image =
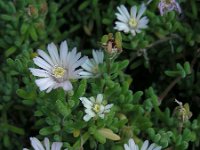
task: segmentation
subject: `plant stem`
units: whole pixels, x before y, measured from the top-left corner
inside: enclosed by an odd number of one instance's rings
[[[153,47],[159,44],[167,41],[173,39],[177,39],[182,40],[182,39],[179,35],[175,34],[171,34],[171,36],[163,38],[159,40],[158,40],[155,42],[147,46],[146,49],[152,48]]]
[[[164,91],[165,92],[162,92],[158,99],[160,103],[161,103],[161,102],[167,95],[171,90],[181,79],[181,77],[178,77],[172,81]]]
[[[171,90],[181,79],[181,77],[178,77],[172,81],[164,91],[163,94],[162,92],[158,99],[160,103],[161,103],[161,102],[167,95]],[[200,47],[198,50],[197,48],[197,53],[194,57],[191,63],[191,72],[192,72],[195,62],[196,64],[197,58],[200,54]]]

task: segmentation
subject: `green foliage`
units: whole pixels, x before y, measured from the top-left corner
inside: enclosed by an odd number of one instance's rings
[[[162,16],[159,15],[157,6],[159,1],[153,1],[148,5],[145,14],[149,20],[148,27],[135,36],[114,30],[113,26],[116,19],[117,6],[124,4],[129,9],[134,5],[140,6],[141,1],[124,0],[116,1],[106,1],[90,0],[80,1],[76,0],[70,1],[62,0],[58,1],[50,0],[17,0],[13,1],[1,0],[0,5],[0,53],[1,60],[0,81],[0,149],[21,149],[29,146],[29,137],[35,136],[41,139],[47,137],[52,141],[62,141],[64,147],[70,150],[87,149],[103,149],[121,150],[129,138],[134,138],[137,144],[147,139],[159,145],[164,149],[173,149],[177,150],[196,149],[200,148],[200,118],[199,114],[200,84],[199,59],[200,53],[199,47],[200,37],[199,3],[194,0],[187,2],[182,0],[180,4],[183,12],[180,16],[174,10]],[[104,49],[105,60],[99,67],[101,73],[99,77],[72,81],[73,90],[67,92],[60,88],[53,90],[49,94],[39,90],[34,81],[36,79],[30,72],[28,68],[34,67],[33,58],[37,56],[37,49],[46,50],[46,44],[53,42],[57,44],[67,39],[70,49],[75,46],[85,54],[91,55],[91,49]],[[104,104],[114,104],[110,112],[106,114],[104,119],[94,118],[87,122],[83,120],[85,112],[79,97],[95,97],[100,93],[104,94]],[[182,105],[175,103],[175,98],[182,102]],[[109,44],[113,46],[109,49]]]

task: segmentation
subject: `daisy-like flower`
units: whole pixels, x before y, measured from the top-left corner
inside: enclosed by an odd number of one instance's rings
[[[98,77],[100,75],[99,68],[99,64],[102,64],[103,63],[104,55],[103,51],[99,50],[93,50],[92,52],[93,58],[91,59],[87,59],[84,64],[83,63],[81,67],[86,71],[83,71],[78,74],[80,75],[87,78],[92,77]]]
[[[57,48],[54,43],[48,44],[47,50],[48,48],[48,54],[44,52],[45,51],[39,49],[38,52],[39,56],[38,56],[33,59],[34,63],[41,69],[29,68],[33,75],[41,78],[35,80],[36,85],[40,88],[41,91],[46,90],[47,93],[54,89],[61,87],[66,91],[72,90],[73,88],[72,84],[71,84],[70,80],[82,78],[79,74],[82,70],[83,69],[75,69],[79,67],[86,61],[87,57],[79,58],[81,57],[81,53],[77,53],[77,49],[73,47],[72,51],[68,51],[67,41],[65,41],[61,43],[60,47],[60,51],[58,52]]]
[[[50,142],[48,138],[45,138],[42,144],[38,139],[34,137],[30,137],[31,144],[34,150],[61,150],[63,143],[61,142],[53,142],[51,146],[50,143]],[[24,148],[22,149],[24,150],[28,150],[30,149]],[[65,150],[67,150],[66,148]]]
[[[119,12],[120,13],[115,13],[116,16],[119,21],[116,21],[115,24],[117,26],[113,27],[119,31],[122,31],[126,33],[132,32],[131,33],[134,37],[136,34],[141,32],[141,29],[143,29],[147,28],[147,24],[149,21],[147,17],[146,16],[142,17],[146,9],[146,7],[143,3],[138,11],[136,6],[132,6],[130,12],[130,14],[127,9],[124,5],[121,5],[118,7],[117,8]]]
[[[128,144],[124,144],[124,150],[156,150],[161,150],[162,147],[160,146],[156,146],[156,144],[154,143],[150,145],[149,146],[149,141],[147,140],[144,142],[141,148],[142,149],[139,149],[138,145],[136,144],[135,143],[133,139],[129,139]]]
[[[79,98],[86,109],[85,110],[86,115],[82,118],[86,121],[90,121],[89,120],[94,117],[99,117],[103,119],[106,113],[110,112],[110,110],[113,105],[113,104],[104,105],[102,104],[103,100],[103,96],[102,94],[98,94],[96,98],[96,100],[94,97],[90,97],[89,99],[85,97],[81,97]]]
[[[178,2],[175,1],[177,0],[160,0],[159,4],[158,5],[159,11],[160,9],[160,14],[163,15],[166,13],[174,10],[178,12],[179,13],[181,13],[181,8]]]

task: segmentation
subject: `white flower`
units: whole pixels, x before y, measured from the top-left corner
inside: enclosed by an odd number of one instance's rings
[[[92,52],[93,58],[91,59],[87,59],[83,65],[81,66],[85,71],[80,72],[79,75],[80,75],[87,78],[92,77],[98,77],[100,75],[99,68],[99,64],[102,64],[103,63],[104,55],[103,51],[99,50],[93,50]]]
[[[98,116],[103,119],[106,113],[110,112],[110,110],[113,105],[114,104],[109,104],[104,106],[102,103],[103,99],[103,95],[102,94],[98,94],[96,100],[94,97],[90,97],[89,99],[85,97],[81,97],[79,98],[86,109],[85,110],[86,115],[85,115],[83,119],[86,121],[88,121],[92,118],[94,117],[98,117]]]
[[[39,58],[37,55],[37,57],[33,59],[34,63],[41,69],[29,68],[33,75],[41,78],[38,79],[34,81],[40,89],[41,91],[46,90],[46,92],[50,92],[53,88],[54,89],[61,87],[66,91],[71,90],[73,88],[71,83],[70,80],[75,79],[81,78],[82,77],[78,74],[83,70],[81,69],[75,69],[79,67],[86,61],[87,57],[79,58],[81,57],[81,53],[77,53],[77,51],[76,47],[71,50],[73,51],[68,51],[67,41],[65,41],[61,43],[60,47],[60,51],[58,52],[57,48],[54,43],[48,44],[48,47],[47,47],[49,55],[42,50],[38,49]]]
[[[63,144],[62,142],[53,142],[51,146],[48,138],[45,138],[42,144],[38,139],[34,137],[30,137],[31,144],[34,150],[51,150],[49,149],[54,150],[61,150],[61,148]],[[27,148],[23,148],[23,150],[28,150]],[[66,148],[65,150],[67,150]]]
[[[116,16],[119,21],[116,21],[115,24],[117,26],[113,27],[119,31],[122,31],[126,33],[132,32],[131,33],[134,37],[136,34],[141,32],[141,29],[147,28],[147,24],[149,21],[147,17],[146,16],[142,17],[146,9],[146,7],[143,3],[137,13],[137,8],[136,6],[132,6],[130,11],[130,15],[126,7],[123,5],[118,6],[117,8],[119,12],[120,13],[115,13]]]
[[[154,143],[150,145],[149,146],[149,141],[147,140],[144,142],[141,148],[142,149],[139,149],[138,145],[136,144],[135,143],[133,139],[129,139],[128,144],[124,144],[124,148],[125,150],[161,150],[162,147],[160,146],[156,146],[156,144]]]

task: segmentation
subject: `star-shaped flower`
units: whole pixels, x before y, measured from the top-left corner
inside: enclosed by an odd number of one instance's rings
[[[38,54],[40,55],[33,59],[34,63],[41,68],[37,69],[33,68],[29,68],[33,75],[41,78],[35,80],[36,85],[40,88],[41,92],[42,91],[46,90],[46,92],[50,92],[53,88],[54,89],[61,87],[66,91],[72,90],[74,88],[73,87],[70,80],[82,78],[79,74],[82,70],[83,69],[76,69],[79,67],[86,61],[87,57],[79,58],[81,57],[81,53],[77,53],[77,49],[73,47],[72,51],[68,51],[67,41],[65,41],[61,43],[60,47],[60,51],[58,52],[57,48],[54,43],[49,44],[47,48],[49,54],[48,54],[42,50],[38,49]]]
[[[83,119],[86,121],[88,121],[92,118],[95,117],[99,117],[103,119],[106,113],[110,112],[110,110],[113,105],[114,104],[110,104],[106,105],[102,104],[103,100],[103,96],[102,94],[98,94],[96,98],[96,100],[94,97],[90,97],[89,99],[85,97],[81,97],[79,98],[86,109],[85,110],[86,115],[85,115]]]
[[[120,13],[115,13],[119,21],[116,21],[115,24],[117,26],[113,27],[119,31],[122,31],[126,33],[132,32],[131,33],[134,37],[136,34],[141,32],[141,29],[143,29],[147,28],[147,24],[149,21],[147,17],[146,16],[142,17],[142,16],[146,10],[146,7],[143,3],[138,11],[136,6],[132,6],[130,12],[130,14],[127,9],[124,5],[121,5],[118,7],[117,8],[119,12]]]

